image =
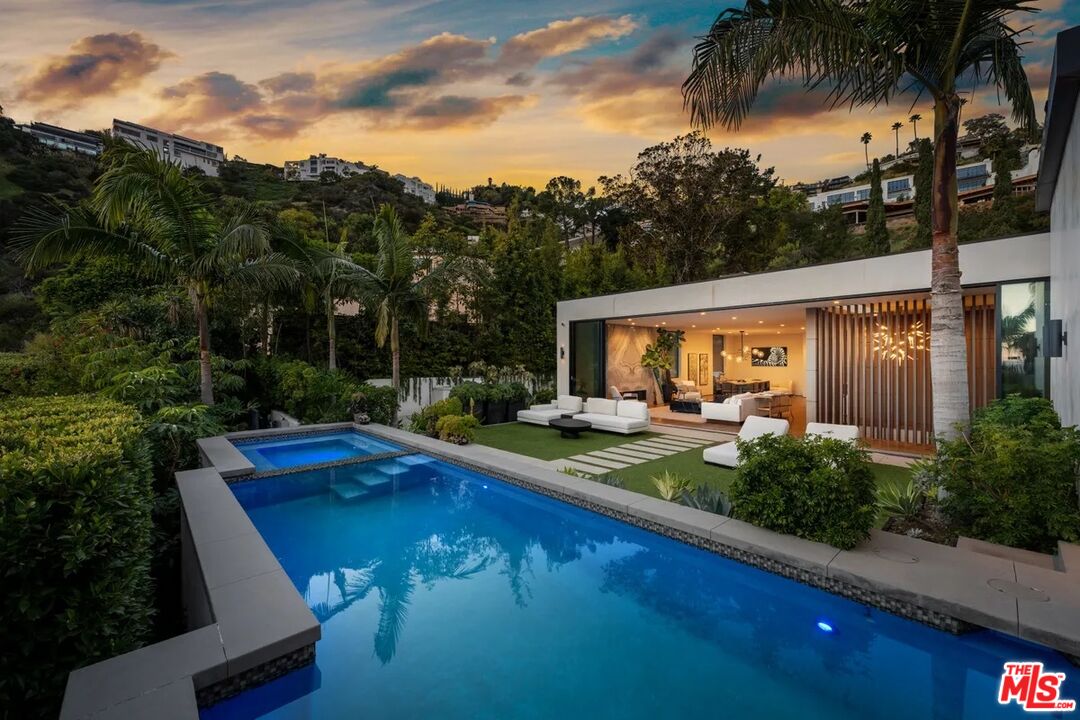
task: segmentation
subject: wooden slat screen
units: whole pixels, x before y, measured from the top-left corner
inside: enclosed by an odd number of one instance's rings
[[[925,299],[907,299],[833,306],[817,310],[817,413],[819,422],[859,425],[865,439],[878,446],[930,446],[933,442],[932,398],[929,360],[930,306]],[[973,409],[985,405],[996,397],[995,298],[994,293],[981,293],[964,297],[970,402]],[[903,355],[901,362],[874,346],[875,334],[888,333],[891,339],[890,348]]]

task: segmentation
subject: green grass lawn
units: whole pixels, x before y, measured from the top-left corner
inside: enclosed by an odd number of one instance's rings
[[[643,433],[630,436],[599,432],[585,432],[577,440],[561,438],[556,430],[523,423],[509,423],[483,427],[477,430],[477,443],[544,460],[553,460],[655,437],[658,433]],[[689,479],[693,485],[708,484],[727,491],[735,474],[735,470],[707,464],[702,459],[701,447],[606,473],[620,479],[626,489],[656,497],[660,497],[650,478],[668,470]],[[878,485],[906,483],[910,476],[909,468],[874,463],[872,466]]]

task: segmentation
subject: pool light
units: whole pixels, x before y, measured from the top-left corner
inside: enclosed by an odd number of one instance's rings
[[[831,633],[835,631],[832,625],[824,621],[818,621],[816,624],[819,630],[826,633]]]

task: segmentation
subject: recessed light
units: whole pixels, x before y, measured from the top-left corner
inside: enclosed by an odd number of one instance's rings
[[[839,300],[835,300],[831,302],[835,305],[839,305],[840,303],[840,301]]]
[[[660,324],[665,325],[666,325],[666,321],[664,321]]]
[[[692,328],[696,328],[696,325],[692,324],[691,326]]]
[[[763,324],[764,321],[759,319],[758,324]]]
[[[780,326],[781,327],[785,327],[785,324],[781,323]]]
[[[737,316],[731,316],[732,321],[737,319]]]
[[[628,318],[628,322],[634,322],[633,318]]]

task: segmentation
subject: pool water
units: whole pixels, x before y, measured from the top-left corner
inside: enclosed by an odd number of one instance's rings
[[[351,430],[341,432],[311,435],[286,439],[269,439],[250,442],[238,441],[233,443],[241,453],[255,465],[256,471],[273,470],[334,461],[380,453],[402,451],[401,447],[389,442]]]
[[[238,483],[232,489],[323,627],[315,664],[201,712],[204,720],[263,717],[292,720],[315,718],[536,718],[640,719],[669,718],[983,718],[1023,716],[1018,706],[998,706],[995,695],[1004,661],[1041,659],[1052,669],[1070,674],[1062,697],[1080,696],[1072,667],[1058,654],[986,630],[957,638],[541,495],[416,454],[401,458]],[[351,496],[341,488],[363,485],[369,492]]]

